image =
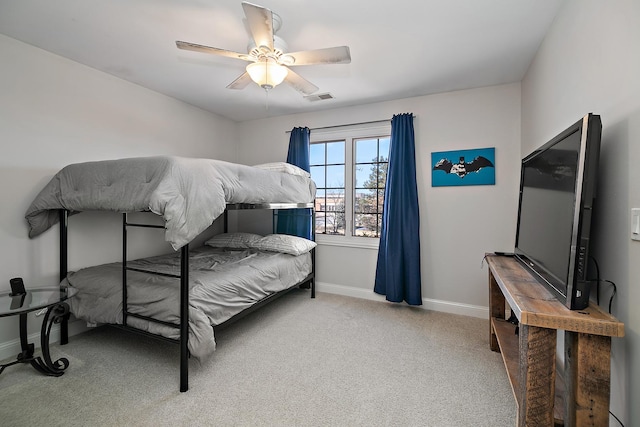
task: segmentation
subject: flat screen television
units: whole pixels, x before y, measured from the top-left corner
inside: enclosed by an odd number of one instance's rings
[[[601,134],[601,121],[598,115],[588,114],[522,160],[520,191],[515,250],[515,257],[531,271],[536,279],[544,285],[570,309],[576,310],[588,307],[590,287],[587,276],[592,209],[595,198]]]

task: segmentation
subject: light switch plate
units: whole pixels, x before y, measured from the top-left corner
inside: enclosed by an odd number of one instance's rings
[[[631,239],[633,240],[640,241],[640,208],[631,208]]]

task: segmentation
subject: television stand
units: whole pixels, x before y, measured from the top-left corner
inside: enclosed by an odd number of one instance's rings
[[[517,406],[517,426],[603,426],[609,423],[611,337],[622,337],[624,333],[624,324],[602,310],[597,305],[591,304],[585,310],[570,310],[533,277],[515,258],[488,254],[486,258],[489,268],[490,347],[493,351],[501,352]],[[556,342],[558,329],[565,331],[564,354],[564,366],[556,372]],[[516,335],[515,325],[505,320],[507,304],[519,321],[519,329]]]

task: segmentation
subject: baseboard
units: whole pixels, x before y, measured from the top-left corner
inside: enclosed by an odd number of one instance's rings
[[[488,307],[478,306],[468,304],[446,301],[423,298],[421,308],[436,311],[487,319],[489,318],[489,311]],[[318,292],[323,292],[353,297],[371,300],[385,302],[386,300],[384,296],[377,294],[371,290],[321,282],[316,282],[316,288]]]
[[[0,343],[0,360],[13,359],[21,352],[21,346],[19,336],[18,338],[8,341]],[[69,336],[73,336],[85,331],[88,330],[84,321],[75,320],[69,322]],[[50,338],[50,343],[57,343],[60,339],[60,328],[59,324],[55,324],[51,327]],[[41,334],[39,329],[38,331],[28,335],[28,342],[34,344],[36,348],[41,348]]]

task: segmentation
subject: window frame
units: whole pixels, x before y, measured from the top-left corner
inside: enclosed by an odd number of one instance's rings
[[[386,185],[385,181],[380,188],[380,178],[379,173],[381,169],[381,165],[388,165],[389,152],[387,150],[386,161],[380,161],[381,154],[380,149],[382,141],[386,140],[390,151],[390,136],[384,135],[380,136],[356,138],[352,139],[354,158],[353,165],[353,193],[354,197],[353,208],[353,223],[351,232],[354,237],[375,238],[380,238],[375,236],[366,236],[362,235],[358,236],[356,233],[356,226],[358,215],[363,217],[373,215],[375,216],[375,231],[378,235],[381,231],[381,226],[383,206],[380,202],[380,190],[384,191]],[[370,161],[362,161],[358,162],[357,155],[358,142],[375,142],[376,146],[376,157]],[[362,193],[373,190],[375,193],[375,213],[363,211],[361,205],[358,210],[358,191]],[[362,183],[358,183],[358,175],[359,167],[368,167],[369,176]],[[376,187],[372,189],[363,186],[371,177],[372,172],[371,166],[375,166],[375,179]]]
[[[324,150],[324,163],[315,163],[311,162],[311,173],[314,174],[314,169],[320,167],[323,169],[322,173],[324,177],[324,186],[320,185],[323,183],[316,182],[317,187],[316,196],[318,198],[318,192],[323,192],[323,198],[320,204],[320,209],[316,211],[316,219],[320,213],[324,213],[325,223],[324,222],[325,233],[327,230],[327,217],[331,213],[338,214],[334,204],[328,204],[329,195],[334,191],[337,190],[343,194],[342,202],[345,207],[345,214],[348,201],[346,193],[347,189],[346,180],[346,173],[348,166],[346,153],[346,141],[341,138],[327,138],[315,142],[311,145],[323,146]],[[328,163],[328,144],[341,144],[343,147],[341,162],[335,163]],[[338,186],[328,182],[328,169],[334,167],[341,167],[343,174],[341,182]],[[317,233],[317,223],[313,225],[316,227],[316,234],[328,235],[324,233]],[[333,236],[340,234],[329,234]]]
[[[338,235],[316,234],[316,242],[321,245],[325,245],[362,248],[369,249],[378,249],[379,243],[379,237],[368,237],[352,235],[355,218],[354,194],[355,188],[355,140],[359,139],[384,138],[390,138],[391,132],[391,121],[372,125],[357,125],[345,127],[336,127],[310,131],[310,144],[341,140],[345,141],[345,235]]]

